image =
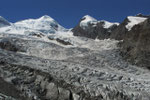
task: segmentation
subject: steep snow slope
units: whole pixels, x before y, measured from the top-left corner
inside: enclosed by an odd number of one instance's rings
[[[128,29],[129,32],[133,26],[145,21],[147,18],[141,17],[128,16],[127,18],[129,21],[127,25],[126,24],[126,28]]]

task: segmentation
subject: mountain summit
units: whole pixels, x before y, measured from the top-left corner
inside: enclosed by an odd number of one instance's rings
[[[107,38],[109,37],[110,33],[111,32],[120,24],[118,23],[113,23],[103,20],[99,21],[92,17],[88,15],[87,15],[83,17],[82,17],[80,21],[72,30],[73,34],[76,36],[81,36],[95,39],[96,38],[102,39]]]

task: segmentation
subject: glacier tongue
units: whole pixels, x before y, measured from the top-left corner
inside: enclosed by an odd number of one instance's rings
[[[62,97],[66,96],[66,91],[70,91],[70,95],[67,95],[68,98],[73,97],[73,100],[78,100],[80,99],[75,99],[74,95],[76,95],[82,100],[98,100],[104,98],[101,100],[132,100],[132,98],[136,98],[133,100],[149,100],[150,86],[149,71],[145,69],[139,68],[127,62],[125,62],[119,54],[117,46],[118,41],[114,40],[95,40],[87,38],[79,37],[74,37],[67,39],[73,42],[78,46],[74,47],[72,46],[68,47],[66,46],[64,47],[51,41],[47,42],[36,39],[32,37],[29,38],[26,36],[23,37],[19,35],[14,36],[5,34],[0,34],[2,42],[0,42],[1,46],[0,53],[1,54],[0,59],[0,63],[1,67],[0,68],[3,72],[6,71],[9,73],[1,73],[7,81],[8,79],[14,83],[19,83],[15,85],[24,92],[22,93],[32,95],[29,97],[35,97],[40,98],[42,93],[34,94],[37,89],[40,91],[46,90],[43,95],[45,97],[61,97],[62,92],[56,93],[50,89],[57,90],[63,89],[65,93]],[[69,100],[71,99],[57,99],[60,100]],[[41,98],[36,100],[45,100]],[[14,46],[14,49],[10,48]],[[51,100],[57,100],[56,98]],[[4,46],[3,44],[8,44]],[[12,76],[14,77],[12,80]],[[17,80],[19,76],[19,80]],[[51,94],[53,95],[46,95]]]

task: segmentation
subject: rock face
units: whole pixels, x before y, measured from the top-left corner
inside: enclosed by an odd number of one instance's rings
[[[132,16],[128,16],[117,28],[113,30],[110,36],[111,39],[122,40],[123,40],[125,36],[128,31],[132,30],[132,28],[133,26],[138,24],[146,20],[148,18],[146,17]]]
[[[98,21],[92,17],[91,17],[88,15],[87,15],[83,17],[80,21],[78,25],[72,29],[72,31],[75,36],[79,36],[86,37],[94,39],[98,38],[99,39],[105,39],[109,38],[110,34],[118,25],[118,23],[112,23],[105,21]]]
[[[117,28],[113,30],[110,36],[111,39],[121,40],[125,37],[124,36],[128,31],[126,27],[124,27],[128,24],[129,20],[126,18]]]
[[[140,65],[141,66],[150,68],[150,60],[149,62],[150,56],[150,18],[148,19],[142,23],[134,26],[131,31],[127,32],[124,38],[122,44],[121,42],[122,53],[124,57],[134,64]]]

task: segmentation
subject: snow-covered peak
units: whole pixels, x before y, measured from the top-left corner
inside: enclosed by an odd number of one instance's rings
[[[36,30],[46,33],[46,34],[51,33],[56,33],[58,31],[65,31],[66,29],[57,23],[54,19],[49,16],[45,15],[46,16],[43,16],[37,19],[29,19],[21,21],[15,23],[15,26],[22,28],[24,28]]]
[[[45,15],[41,17],[36,19],[28,19],[16,22],[17,23],[12,23],[8,26],[4,25],[7,27],[1,27],[1,24],[2,25],[7,22],[3,17],[0,17],[0,32],[3,33],[19,34],[26,35],[32,33],[37,33],[48,34],[52,34],[64,32],[65,32],[69,31],[57,23],[54,19],[47,15]]]
[[[103,22],[104,23],[103,26],[105,28],[109,28],[114,25],[117,25],[118,27],[119,23],[113,23],[103,20],[99,21],[92,17],[88,15],[87,15],[85,16],[81,19],[80,26],[81,28],[86,29],[89,25],[89,24],[93,26],[94,27],[98,24],[96,23]]]
[[[81,27],[84,29],[86,29],[87,28],[89,24],[93,25],[93,26],[97,24],[98,21],[94,18],[88,15],[85,16],[81,19],[80,26]]]
[[[99,22],[104,22],[104,26],[103,24],[104,28],[106,28],[107,29],[114,25],[118,25],[117,26],[120,24],[116,22],[114,23],[109,22],[107,21],[103,20]]]
[[[133,26],[145,21],[147,18],[142,17],[128,16],[127,18],[129,21],[127,25],[126,24],[126,28],[128,29],[129,32],[131,30]]]

